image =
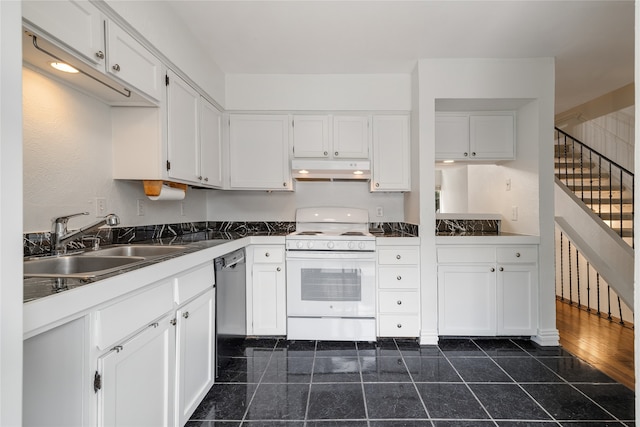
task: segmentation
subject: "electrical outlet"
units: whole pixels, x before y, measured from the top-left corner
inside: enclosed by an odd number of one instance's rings
[[[98,217],[102,217],[107,215],[107,205],[106,198],[100,197],[96,197],[95,200],[95,215]]]
[[[511,191],[511,179],[509,178],[507,179],[506,180],[506,191]]]
[[[186,215],[185,211],[185,207],[184,202],[181,202],[180,205],[180,214],[181,216],[185,216]]]
[[[517,221],[518,219],[518,207],[516,206],[512,206],[512,213],[511,217],[512,221]]]
[[[376,207],[376,216],[379,217],[383,217],[384,215],[383,207]]]
[[[142,199],[137,199],[137,215],[140,216],[144,216],[145,214],[145,209],[144,200]]]

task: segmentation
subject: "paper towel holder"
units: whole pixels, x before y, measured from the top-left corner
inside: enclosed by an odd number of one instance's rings
[[[146,196],[159,196],[162,188],[163,184],[168,185],[169,187],[181,189],[186,193],[187,188],[187,184],[177,183],[169,181],[157,180],[143,180],[144,192]]]

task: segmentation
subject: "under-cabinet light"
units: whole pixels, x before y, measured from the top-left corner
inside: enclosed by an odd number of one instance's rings
[[[53,62],[52,61],[51,66],[57,70],[68,73],[78,73],[79,71],[73,67],[65,63],[61,62]]]
[[[299,173],[302,174],[308,174],[309,172],[310,171],[306,170],[302,169],[304,170],[299,170]]]
[[[362,175],[363,173],[363,171],[359,170],[357,170],[352,173],[355,175]]]
[[[456,161],[452,160],[444,160],[443,163],[453,163]]]

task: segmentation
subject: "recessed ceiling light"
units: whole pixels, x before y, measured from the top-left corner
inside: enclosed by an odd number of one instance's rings
[[[61,62],[53,62],[52,61],[51,66],[57,70],[68,73],[78,73],[79,71],[73,67],[65,63]]]

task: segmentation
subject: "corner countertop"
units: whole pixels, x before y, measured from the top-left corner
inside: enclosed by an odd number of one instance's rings
[[[495,233],[485,233],[479,232],[466,234],[464,233],[436,233],[436,245],[447,245],[486,244],[540,244],[540,237],[536,236],[512,233],[505,232]]]

